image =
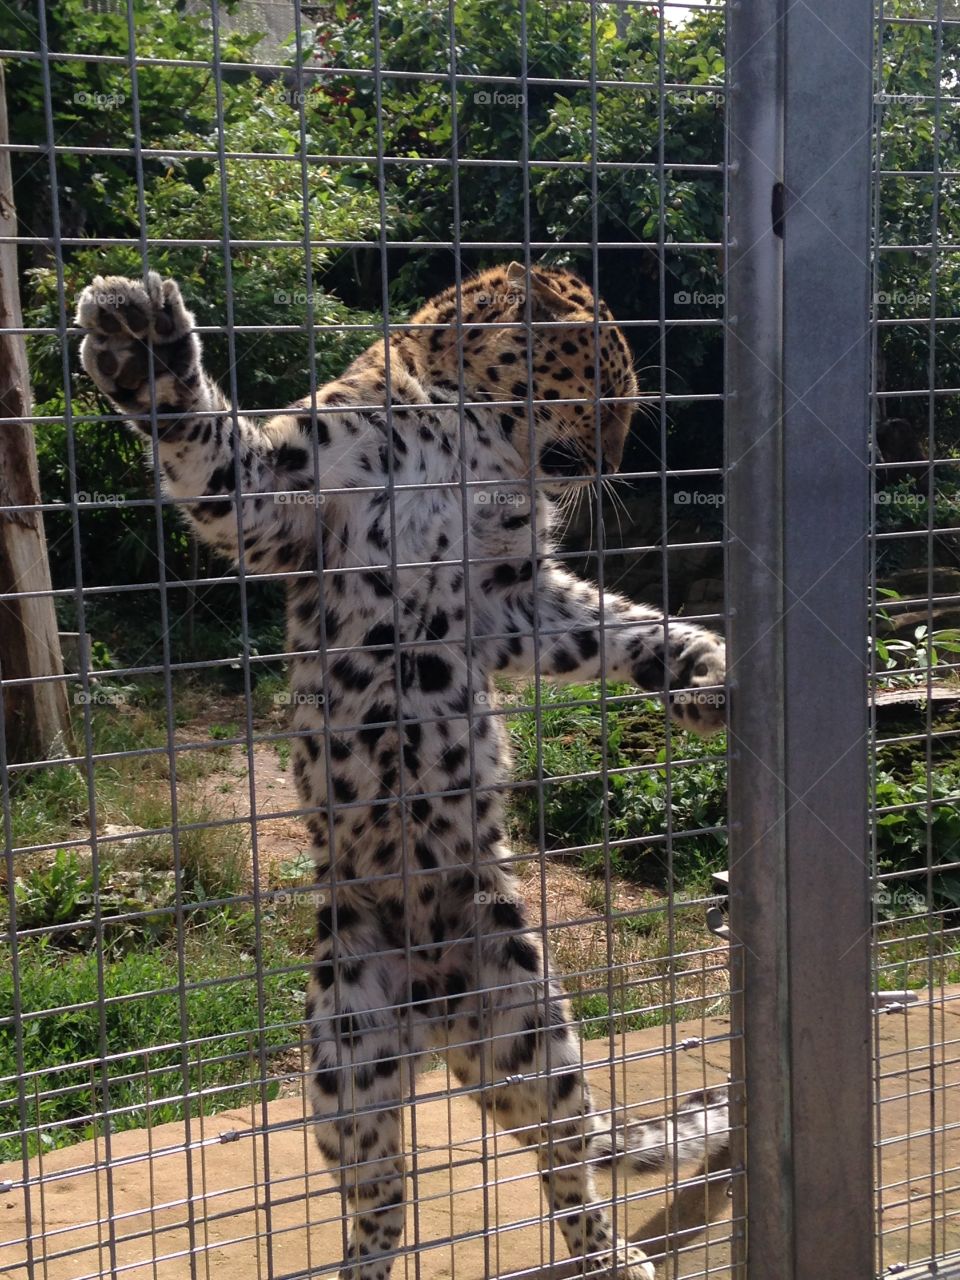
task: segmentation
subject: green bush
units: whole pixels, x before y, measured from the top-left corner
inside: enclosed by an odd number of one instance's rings
[[[956,870],[936,871],[938,866],[949,867],[960,860],[960,761],[943,764],[931,771],[928,781],[925,761],[915,760],[905,779],[882,769],[877,775],[875,796],[877,809],[910,806],[899,811],[879,815],[876,820],[879,873],[908,871],[931,866],[930,887],[935,908],[960,908],[960,875]],[[924,902],[927,898],[927,877],[920,875],[907,878],[903,886]]]
[[[541,759],[544,781],[542,810],[545,847],[588,846],[579,859],[590,871],[603,868],[605,827],[608,822],[611,869],[659,886],[680,882],[700,880],[725,864],[726,839],[722,833],[684,834],[723,825],[725,812],[725,742],[722,737],[706,741],[674,732],[668,781],[662,707],[633,697],[608,706],[604,729],[599,686],[541,686],[542,737],[539,753],[536,713],[521,712],[509,720],[515,759],[514,779],[535,782]],[[522,840],[538,846],[541,808],[536,787],[522,787],[512,791],[510,809]],[[675,832],[671,859],[661,841],[670,816]],[[611,699],[632,693],[627,686],[607,686]],[[535,692],[529,688],[519,695],[520,703],[533,706]],[[608,773],[605,786],[601,770],[605,753]],[[623,843],[645,837],[654,838],[647,844]]]
[[[723,832],[687,833],[726,826],[726,748],[723,736],[705,741],[674,732],[669,787],[661,708],[634,698],[608,706],[606,722],[607,790],[601,775],[604,738],[598,685],[557,687],[544,685],[541,690],[543,736],[538,754],[535,712],[524,711],[510,717],[515,782],[535,783],[540,758],[544,780],[542,810],[545,846],[548,850],[587,846],[577,857],[586,870],[603,871],[606,821],[608,825],[611,870],[659,887],[677,886],[702,885],[711,872],[726,866],[726,840]],[[935,762],[928,786],[925,760],[907,759],[893,770],[882,754],[875,792],[875,808],[907,807],[876,818],[879,873],[926,868],[929,849],[934,907],[960,907],[960,875],[935,869],[960,860],[960,760],[948,757]],[[535,785],[517,787],[511,792],[510,811],[520,842],[535,846],[540,844],[541,807]],[[674,833],[670,866],[661,838],[669,825]],[[523,705],[534,705],[533,688],[511,696]],[[927,885],[923,877],[910,877],[909,886],[924,897]],[[630,694],[628,686],[608,686],[608,697],[615,699]],[[622,843],[644,837],[655,838],[652,844]]]
[[[223,234],[221,183],[228,203],[232,316],[236,326],[263,325],[264,332],[206,335],[205,364],[229,392],[235,387],[241,409],[280,409],[310,390],[309,297],[315,326],[316,385],[337,374],[378,335],[379,305],[346,307],[326,285],[339,250],[315,247],[309,269],[303,246],[306,224],[313,240],[372,240],[382,223],[376,190],[308,159],[305,200],[298,113],[282,83],[240,70],[222,75],[222,139],[217,118],[217,83],[208,68],[183,64],[211,59],[213,48],[208,14],[188,12],[175,0],[134,0],[138,58],[170,59],[170,65],[139,65],[137,81],[143,148],[161,154],[143,157],[145,234],[160,240],[218,240]],[[142,274],[143,258],[136,242],[133,247],[66,246],[59,268],[45,252],[21,257],[24,323],[56,331],[27,339],[36,413],[55,419],[36,428],[44,501],[68,502],[71,490],[112,496],[109,509],[81,511],[81,551],[84,584],[110,584],[122,562],[126,582],[155,579],[158,535],[154,510],[124,505],[127,499],[154,495],[138,444],[120,423],[87,420],[111,410],[74,361],[70,390],[75,458],[70,457],[62,419],[67,409],[59,328],[83,286],[97,273]],[[60,226],[62,236],[139,239],[142,223],[134,158],[68,153],[58,156]],[[131,85],[126,65],[81,60],[51,63],[54,129],[77,147],[130,144]],[[225,254],[217,243],[201,246],[154,244],[148,265],[178,279],[200,325],[226,326],[229,320]],[[95,12],[86,0],[63,0],[48,13],[48,47],[76,54],[128,56],[127,12]],[[14,138],[19,143],[46,144],[40,64],[14,60],[7,67],[7,97]],[[18,213],[24,235],[49,237],[53,232],[48,170],[34,155],[14,155]],[[52,513],[46,519],[55,586],[73,585],[75,562],[68,516]],[[171,579],[193,576],[186,527],[167,509],[161,539]],[[9,44],[40,47],[33,5],[0,18],[11,27]],[[248,63],[258,37],[223,31],[221,60]],[[227,618],[237,613],[236,592],[221,588],[207,602],[208,616]],[[222,175],[215,153],[222,142],[228,152],[250,153],[244,161],[229,160]],[[322,149],[308,133],[304,152],[310,158]],[[267,594],[267,608],[277,614],[276,592]],[[206,151],[206,156],[181,158],[177,151]],[[292,242],[274,247],[241,241]],[[253,630],[261,625],[253,599]],[[221,655],[226,628],[218,629]],[[344,331],[344,323],[369,327]]]

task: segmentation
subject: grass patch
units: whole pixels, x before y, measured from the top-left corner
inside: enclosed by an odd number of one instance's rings
[[[115,703],[95,705],[90,712],[92,754],[97,757],[92,764],[93,800],[83,766],[53,765],[14,776],[11,799],[11,820],[15,848],[72,840],[89,828],[91,808],[94,804],[99,828],[109,823],[141,827],[170,825],[170,764],[163,690],[149,684]],[[176,758],[177,787],[197,783],[221,765],[226,752],[215,748],[201,751],[177,751]],[[86,744],[82,710],[76,710],[74,718],[75,739],[82,753]],[[186,700],[194,714],[194,696],[191,691]]]
[[[18,1159],[23,1141],[30,1155],[104,1134],[107,1110],[113,1132],[181,1119],[189,1106],[197,1116],[199,1091],[213,1091],[201,1100],[206,1113],[236,1107],[260,1095],[258,1049],[273,1055],[298,1043],[304,984],[303,962],[275,939],[268,942],[263,956],[264,1030],[257,1030],[256,963],[243,928],[234,933],[220,921],[216,931],[199,929],[189,937],[185,958],[186,991],[182,1007],[177,991],[178,971],[176,951],[169,946],[136,949],[103,964],[103,1032],[98,1004],[98,960],[93,953],[65,953],[40,941],[27,944],[19,952],[21,1004],[32,1015],[22,1021],[27,1123],[21,1139],[14,1027],[0,1025],[0,1159]],[[13,971],[6,965],[0,973],[0,1004],[10,1010],[13,1000]],[[204,1042],[186,1049],[186,1071],[178,1043],[183,1037]],[[267,1097],[277,1096],[279,1082],[267,1080]],[[108,1055],[124,1055],[115,1061],[101,1059],[103,1043]],[[292,972],[270,972],[292,965]]]
[[[213,784],[202,783],[231,753],[222,747],[176,754],[176,810],[172,803],[165,694],[155,681],[96,702],[89,709],[94,754],[93,780],[100,845],[96,879],[90,850],[80,848],[16,855],[14,884],[0,887],[15,898],[19,944],[17,949],[26,1096],[19,1100],[15,1023],[0,1024],[0,1160],[51,1149],[104,1133],[107,1122],[116,1131],[232,1108],[260,1096],[260,1052],[272,1058],[267,1075],[277,1075],[276,1057],[298,1047],[314,910],[306,898],[286,893],[264,900],[258,924],[249,900],[253,889],[247,823],[223,823]],[[11,800],[16,847],[87,837],[92,802],[83,769],[59,765],[19,777]],[[188,684],[176,696],[176,725],[194,725],[204,714],[204,690]],[[0,967],[0,1008],[13,1008],[13,971],[10,963]],[[181,1000],[177,939],[183,931],[185,992]],[[179,878],[171,830],[176,811]],[[258,1018],[258,973],[262,974],[263,1016]],[[274,1097],[279,1084],[273,1077],[262,1086]],[[98,1008],[98,984],[102,979],[105,1003]],[[97,955],[97,916],[104,954]],[[201,1041],[183,1052],[179,1041]],[[21,1140],[21,1100],[27,1111]],[[81,707],[77,739],[84,741]]]

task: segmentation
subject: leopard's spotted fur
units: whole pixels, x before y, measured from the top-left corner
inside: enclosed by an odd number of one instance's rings
[[[202,369],[199,337],[174,281],[97,278],[79,299],[83,365],[100,388],[155,443],[165,491],[180,500],[199,537],[256,572],[287,573],[295,775],[313,840],[319,893],[318,942],[307,1004],[312,1061],[311,1087],[320,1149],[341,1175],[354,1220],[341,1275],[349,1280],[385,1280],[402,1241],[405,1195],[401,1110],[420,1058],[441,1047],[454,1073],[520,1140],[536,1147],[549,1207],[571,1250],[591,1273],[615,1265],[632,1280],[654,1274],[642,1251],[617,1241],[595,1195],[589,1157],[618,1149],[593,1111],[568,1008],[517,897],[504,846],[502,785],[508,760],[504,726],[493,700],[493,675],[585,681],[606,677],[671,694],[673,714],[688,728],[710,732],[722,719],[721,698],[706,695],[723,681],[723,643],[697,626],[671,620],[570,575],[551,555],[551,501],[564,487],[618,466],[637,388],[625,339],[583,282],[567,272],[537,268],[528,276],[515,264],[481,274],[426,304],[406,330],[375,344],[338,379],[265,423],[237,414]],[[672,1144],[696,1138],[701,1154],[722,1122],[722,1102],[699,1099],[671,1125],[632,1134],[635,1164],[655,1163]]]

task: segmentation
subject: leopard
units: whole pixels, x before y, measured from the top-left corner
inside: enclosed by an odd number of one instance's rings
[[[441,1053],[464,1094],[476,1100],[492,1123],[535,1152],[547,1213],[583,1272],[652,1280],[655,1265],[617,1231],[595,1185],[595,1168],[620,1161],[637,1170],[724,1149],[724,1095],[693,1095],[669,1118],[618,1127],[593,1104],[571,1005],[517,886],[504,813],[511,766],[501,682],[623,682],[663,701],[678,730],[709,735],[725,724],[725,642],[711,630],[629,599],[571,572],[558,549],[558,510],[566,496],[618,471],[640,392],[630,349],[608,306],[572,270],[513,262],[465,277],[382,334],[337,377],[280,412],[242,412],[204,369],[200,336],[177,282],[148,270],[142,280],[98,275],[81,293],[76,310],[82,368],[141,440],[164,491],[198,537],[250,578],[285,582],[292,768],[315,864],[316,942],[304,1012],[311,1118],[321,1154],[339,1182],[344,1226],[340,1280],[387,1280],[402,1246],[410,1194],[402,1115],[425,1061]]]

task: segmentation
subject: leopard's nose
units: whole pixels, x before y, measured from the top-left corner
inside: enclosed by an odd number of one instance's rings
[[[611,438],[608,432],[602,439],[602,469],[605,474],[616,473],[619,469],[622,460],[624,449],[624,434],[619,434],[617,438]]]
[[[601,440],[603,467],[604,473],[616,473],[619,469],[623,457],[628,425],[620,414],[611,414],[602,422],[601,431]]]

